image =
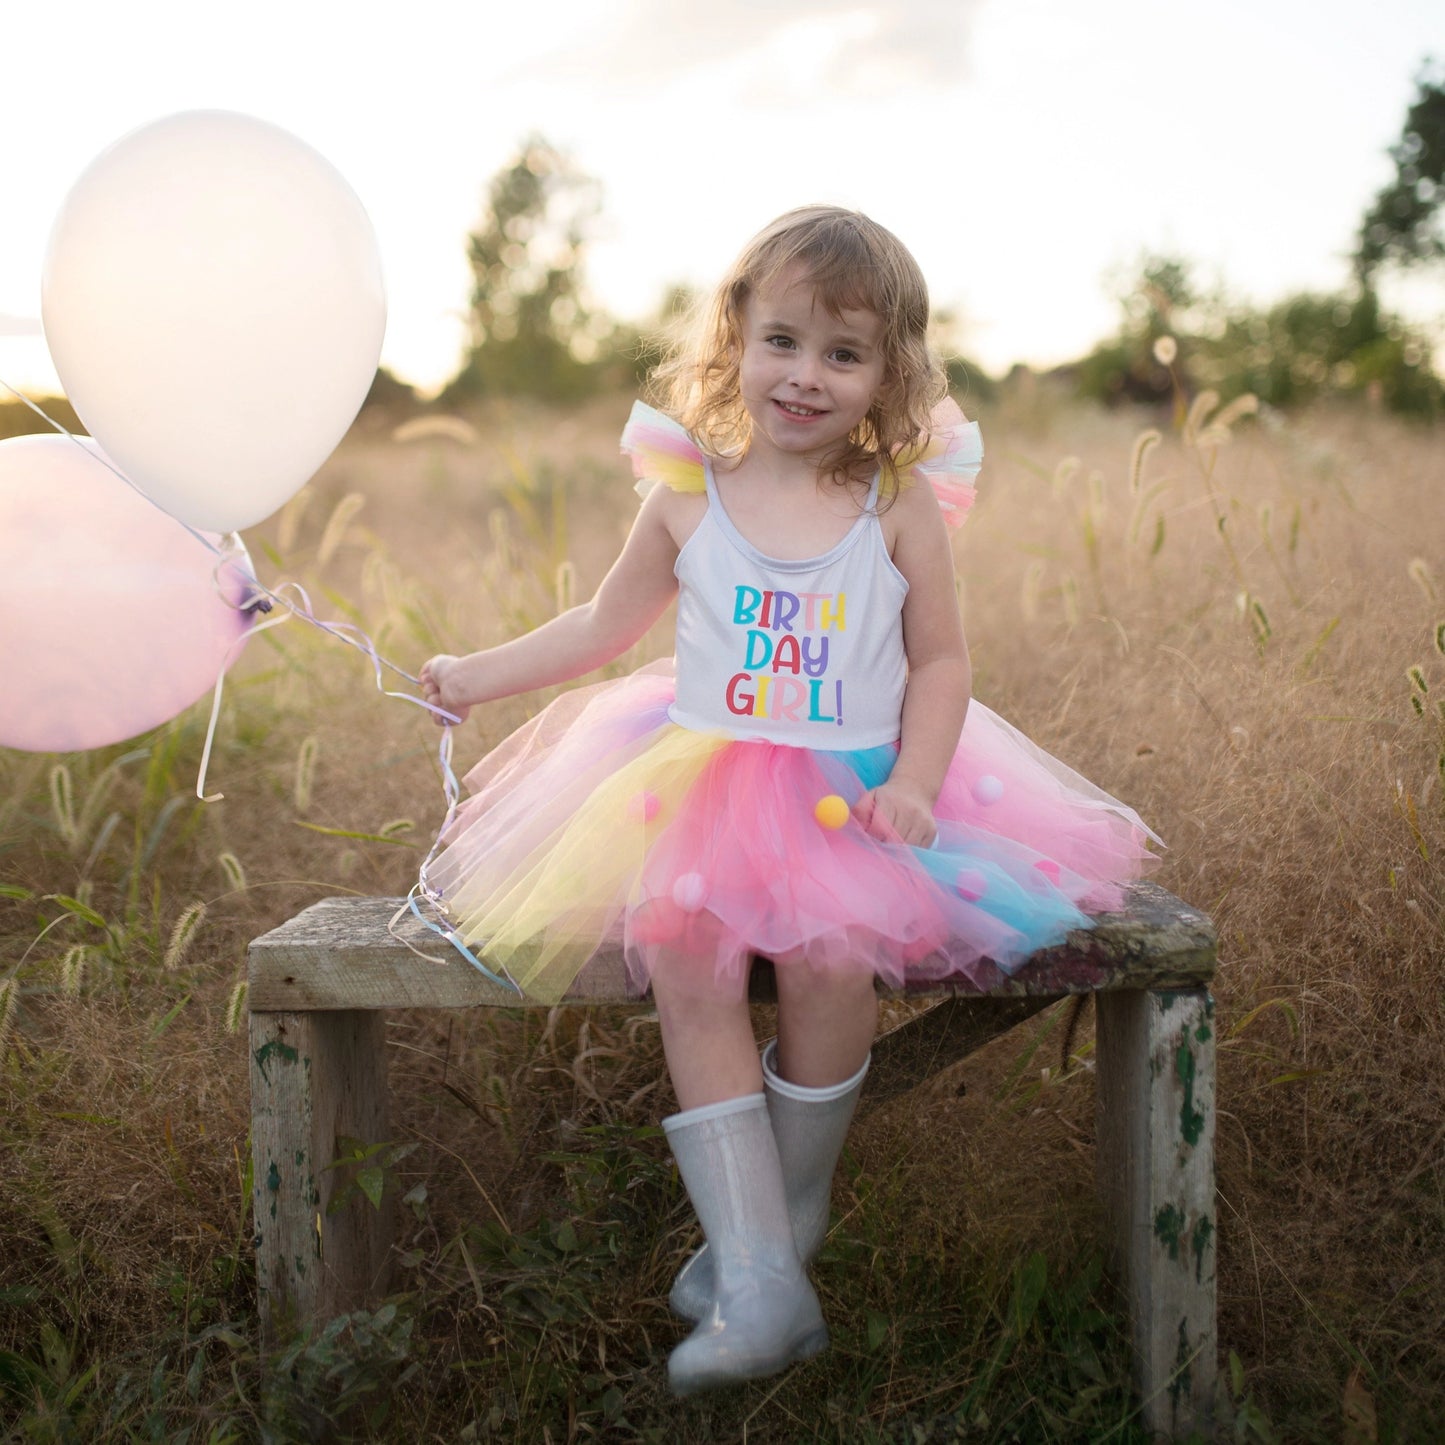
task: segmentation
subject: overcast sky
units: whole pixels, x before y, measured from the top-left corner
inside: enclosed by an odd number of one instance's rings
[[[6,143],[0,209],[0,379],[35,388],[55,387],[38,329],[39,280],[49,228],[69,186],[94,156],[132,128],[178,110],[220,107],[247,112],[289,129],[327,157],[357,190],[377,229],[391,302],[383,362],[423,388],[441,384],[457,367],[466,295],[465,234],[478,220],[486,183],[528,131],[540,131],[603,183],[603,229],[587,260],[590,290],[612,312],[642,318],[671,283],[710,284],[757,227],[787,207],[819,199],[860,207],[896,231],[920,258],[937,304],[959,313],[962,349],[995,371],[1018,359],[1043,365],[1079,354],[1116,322],[1105,278],[1150,247],[1193,257],[1201,275],[1262,301],[1300,287],[1340,287],[1361,212],[1392,171],[1384,149],[1397,138],[1424,57],[1445,58],[1445,4],[1432,0],[1217,0],[1207,7],[1156,0],[788,0],[556,0],[533,6],[478,0],[412,0],[404,5],[262,0],[224,7],[174,0],[48,4],[0,8],[0,122]],[[1441,289],[1414,288],[1402,298],[1423,320],[1441,316]]]

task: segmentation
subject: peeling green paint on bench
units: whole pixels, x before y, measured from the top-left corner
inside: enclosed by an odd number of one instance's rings
[[[1195,1273],[1196,1283],[1202,1283],[1204,1262],[1214,1231],[1212,1219],[1207,1215],[1202,1215],[1197,1222],[1192,1237],[1192,1243],[1195,1259]]]
[[[1183,1096],[1180,1109],[1180,1131],[1182,1139],[1191,1147],[1197,1146],[1201,1138],[1205,1122],[1204,1114],[1194,1106],[1196,1063],[1194,1053],[1186,1037],[1176,1052],[1176,1074],[1183,1088]]]
[[[268,1062],[278,1054],[283,1062],[289,1064],[297,1064],[300,1055],[297,1049],[281,1040],[273,1039],[264,1044],[254,1055],[256,1063],[269,1082]]]
[[[1177,1262],[1179,1255],[1180,1239],[1186,1223],[1184,1215],[1172,1202],[1155,1213],[1154,1230],[1156,1236],[1168,1251],[1171,1259]]]

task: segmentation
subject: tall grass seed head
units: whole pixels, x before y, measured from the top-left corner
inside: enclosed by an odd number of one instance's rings
[[[1411,579],[1431,601],[1435,601],[1438,595],[1431,570],[1426,560],[1421,557],[1415,557],[1408,563],[1407,572]]]
[[[72,846],[78,842],[78,829],[75,815],[73,785],[70,770],[61,762],[52,768],[49,778],[50,800],[58,831],[65,842]]]
[[[183,912],[174,927],[163,958],[163,966],[168,972],[176,969],[184,959],[185,953],[206,917],[206,904],[200,900],[188,906]]]
[[[316,761],[319,750],[319,742],[316,734],[310,734],[303,740],[298,750],[293,787],[293,802],[298,812],[305,813],[311,804]]]
[[[329,561],[344,541],[349,524],[366,502],[365,496],[358,492],[350,492],[336,504],[325,526],[318,548],[317,561],[323,564]]]
[[[1253,393],[1246,392],[1235,398],[1224,407],[1215,418],[1213,425],[1224,428],[1229,428],[1237,421],[1247,416],[1259,414],[1259,398]]]
[[[1196,445],[1200,440],[1200,434],[1210,413],[1216,408],[1219,402],[1219,393],[1212,389],[1204,389],[1195,397],[1189,408],[1184,422],[1183,431],[1184,440],[1189,445]]]
[[[0,1063],[6,1058],[18,1007],[19,985],[18,979],[12,977],[0,983]]]
[[[229,996],[224,1016],[224,1028],[226,1033],[234,1034],[239,1031],[244,1014],[248,991],[248,980],[244,972],[238,978]]]
[[[1136,437],[1132,450],[1130,464],[1130,492],[1136,494],[1141,490],[1144,466],[1149,453],[1161,440],[1161,433],[1156,429],[1151,428],[1142,432]]]
[[[217,856],[217,864],[231,890],[238,892],[244,891],[247,886],[245,871],[240,861],[235,854],[228,851]]]
[[[77,997],[83,985],[87,964],[92,950],[89,945],[77,944],[69,947],[61,957],[59,964],[60,985],[63,994],[68,997]]]

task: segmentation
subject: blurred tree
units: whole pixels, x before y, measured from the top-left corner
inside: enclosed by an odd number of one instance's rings
[[[583,257],[600,209],[600,185],[538,134],[525,139],[516,158],[490,181],[487,211],[479,228],[469,236],[468,257],[473,278],[470,346],[461,370],[443,392],[441,402],[453,404],[491,395],[526,395],[556,399],[574,398],[594,389],[602,379],[600,363],[612,357],[615,326],[608,316],[590,307],[583,282]]]
[[[1217,330],[1221,301],[1216,295],[1204,293],[1194,280],[1189,262],[1178,256],[1147,252],[1138,261],[1136,270],[1115,275],[1112,286],[1122,311],[1118,332],[1072,367],[1081,394],[1104,402],[1158,402],[1168,400],[1174,388],[1169,365],[1161,361],[1156,345],[1164,338],[1172,338],[1178,351],[1185,350],[1191,337]],[[1187,356],[1179,364],[1187,368]]]
[[[1263,310],[1241,306],[1231,307],[1221,334],[1199,346],[1191,376],[1196,383],[1217,388],[1226,399],[1248,390],[1273,406],[1289,407],[1330,395],[1359,393],[1381,401],[1395,411],[1416,416],[1438,416],[1442,400],[1441,386],[1430,365],[1428,339],[1383,309],[1374,290],[1366,286],[1353,295],[1296,293]]]
[[[419,399],[414,388],[397,377],[387,367],[381,366],[377,370],[361,409],[365,413],[385,413],[389,419],[408,416],[419,407]]]
[[[966,413],[975,406],[992,402],[998,394],[998,384],[973,357],[966,353],[960,339],[969,331],[966,319],[957,311],[948,307],[936,307],[930,321],[929,344],[942,359],[950,393],[963,407]]]
[[[706,293],[687,283],[675,281],[667,285],[653,315],[637,329],[633,352],[639,380],[644,380],[670,353],[673,347],[689,338],[698,319],[699,310],[706,302]]]
[[[982,366],[970,358],[956,354],[945,354],[944,365],[950,393],[960,404],[966,413],[970,413],[972,407],[993,402],[997,398],[999,391],[999,382],[987,373]]]
[[[1431,366],[1429,338],[1384,309],[1371,287],[1352,288],[1354,294],[1295,293],[1265,308],[1231,299],[1220,289],[1204,292],[1193,281],[1188,263],[1176,257],[1145,256],[1134,279],[1118,287],[1122,318],[1117,334],[1064,371],[1082,396],[1109,404],[1127,401],[1173,405],[1177,420],[1189,395],[1206,386],[1217,390],[1225,402],[1248,390],[1273,406],[1288,407],[1331,396],[1360,394],[1405,414],[1434,418],[1445,408],[1445,394]]]
[[[1429,61],[1417,77],[1418,94],[1407,113],[1400,140],[1388,151],[1396,166],[1395,179],[1381,191],[1362,221],[1355,261],[1358,276],[1365,286],[1381,264],[1392,262],[1404,266],[1445,259],[1445,237],[1438,224],[1445,197],[1445,70],[1436,76]]]

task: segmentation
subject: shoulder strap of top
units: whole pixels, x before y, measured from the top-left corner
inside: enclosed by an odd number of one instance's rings
[[[933,410],[929,438],[920,446],[904,447],[895,458],[898,473],[904,484],[923,482],[931,486],[939,502],[946,526],[951,530],[961,525],[976,496],[974,481],[983,462],[983,444],[977,423],[966,420],[956,402],[947,397]]]
[[[683,427],[670,417],[637,400],[634,405],[621,437],[620,448],[630,458],[636,480],[635,489],[643,497],[659,482],[675,492],[705,493],[706,483],[703,453]]]

